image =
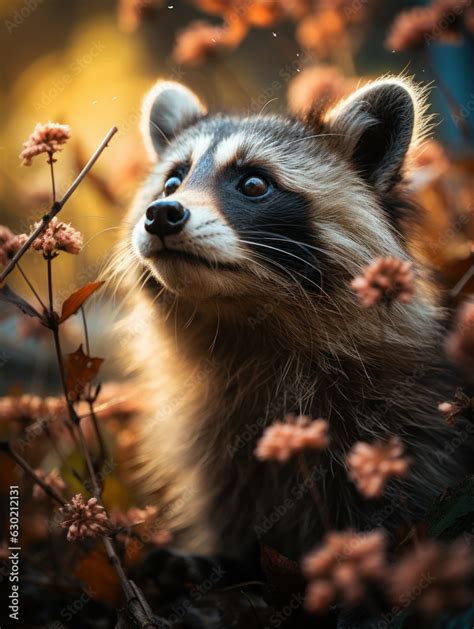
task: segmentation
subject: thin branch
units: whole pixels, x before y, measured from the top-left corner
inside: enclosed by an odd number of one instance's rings
[[[49,158],[48,162],[50,165],[51,182],[52,188],[52,200],[53,206],[56,202],[56,189],[54,171],[54,163],[53,154],[49,152]]]
[[[28,278],[21,267],[20,267],[19,263],[17,263],[17,267],[22,276],[29,287],[40,304],[45,311],[47,310],[47,309],[41,298]]]
[[[15,461],[32,479],[36,483],[41,486],[41,487],[50,498],[54,500],[62,506],[67,502],[57,490],[45,483],[43,479],[39,476],[21,455],[20,455],[11,447],[10,442],[4,441],[0,443],[0,451],[2,451]]]
[[[103,151],[107,146],[112,137],[117,133],[118,129],[114,126],[109,131],[90,159],[68,189],[60,201],[54,202],[48,214],[42,217],[41,222],[28,238],[24,244],[14,256],[0,274],[0,283],[2,283],[11,272],[25,253],[30,247],[33,242],[45,229],[52,219],[57,215],[68,200],[91,169]]]
[[[308,485],[311,496],[318,510],[321,521],[327,533],[331,528],[331,524],[328,512],[316,482],[311,482],[311,475],[305,458],[303,454],[299,454],[297,458],[298,466],[305,481],[308,481]]]
[[[94,408],[94,402],[97,397],[98,388],[93,396],[92,391],[92,386],[89,382],[86,399],[88,403],[89,409],[97,439],[99,447],[99,453],[98,468],[100,472],[107,457],[107,452],[104,440]],[[90,356],[91,354],[88,329],[84,306],[80,308],[83,325],[85,341],[87,355]]]

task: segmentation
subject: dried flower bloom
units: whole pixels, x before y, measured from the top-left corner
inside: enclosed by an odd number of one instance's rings
[[[394,436],[387,442],[376,442],[372,444],[359,441],[353,447],[347,457],[347,463],[349,470],[349,476],[363,495],[368,498],[375,498],[381,496],[389,479],[393,477],[405,477],[409,467],[409,459],[405,457],[402,443],[400,439]]]
[[[455,44],[462,42],[463,38],[463,32],[469,23],[472,10],[472,0],[435,0],[430,6],[421,8],[417,7],[400,13],[396,18],[386,40],[386,48],[401,51],[417,48],[436,40],[446,43]]]
[[[42,251],[45,256],[52,256],[56,251],[61,250],[73,254],[79,254],[83,245],[83,241],[81,233],[69,224],[59,221],[57,217],[53,217],[49,224],[39,237],[33,241],[32,247],[36,250]],[[39,226],[40,223],[36,223],[35,228]]]
[[[195,0],[195,3],[199,9],[205,12],[212,14],[221,15],[229,12],[235,8],[236,4],[235,0]]]
[[[474,558],[471,547],[460,539],[448,545],[440,545],[432,541],[417,544],[411,554],[401,559],[391,568],[389,576],[389,590],[393,604],[404,606],[409,599],[415,608],[424,614],[433,615],[448,611],[456,611],[469,607],[474,599]],[[414,591],[417,595],[413,596]]]
[[[0,420],[27,422],[38,421],[51,421],[59,418],[62,419],[66,416],[66,402],[61,398],[48,397],[44,398],[34,395],[29,395],[25,394],[20,396],[9,396],[0,398]]]
[[[322,545],[306,557],[303,562],[303,569],[309,581],[305,601],[305,605],[308,610],[316,613],[325,611],[338,597],[346,604],[353,605],[362,601],[366,594],[368,586],[373,582],[377,582],[385,578],[386,572],[386,560],[385,556],[386,542],[384,533],[379,529],[364,534],[350,529],[345,531],[328,533]]]
[[[285,0],[282,4],[283,9],[286,15],[290,18],[294,19],[295,21],[299,21],[310,13],[312,8],[311,4],[311,0]]]
[[[453,401],[449,401],[443,402],[438,405],[438,409],[449,426],[454,426],[456,422],[456,417],[466,412],[474,416],[474,398],[468,396],[463,392],[461,388],[458,388],[455,393]]]
[[[430,139],[422,144],[420,148],[414,155],[414,165],[416,168],[429,169],[433,171],[434,176],[438,176],[445,173],[449,168],[449,159],[442,144],[436,140]]]
[[[47,485],[60,494],[66,489],[66,484],[60,475],[59,471],[56,469],[52,469],[49,473],[45,474],[42,469],[37,469],[36,473],[45,483]],[[47,498],[47,495],[44,490],[39,484],[35,484],[33,488],[33,498],[37,500],[43,500]]]
[[[290,83],[288,89],[288,102],[290,110],[297,115],[303,116],[314,108],[323,109],[346,96],[347,96],[354,86],[353,81],[345,78],[336,66],[317,66],[303,70]]]
[[[57,152],[62,150],[64,145],[71,137],[69,126],[57,123],[48,122],[46,123],[37,123],[32,133],[23,145],[23,149],[19,156],[23,160],[22,164],[27,166],[31,165],[33,157],[43,153],[47,153],[49,157],[48,162],[55,161],[53,155]]]
[[[456,316],[455,327],[448,336],[446,340],[445,347],[447,355],[458,367],[462,369],[465,375],[472,381],[474,380],[474,301],[470,301],[463,304],[459,309]]]
[[[279,0],[254,0],[246,4],[245,19],[250,25],[263,28],[268,27],[274,24],[282,18],[284,14],[283,5],[284,3]]]
[[[299,22],[296,33],[297,40],[304,48],[315,51],[318,55],[325,56],[332,50],[340,46],[341,38],[345,38],[345,22],[341,13],[330,7],[309,15]]]
[[[246,29],[239,20],[233,20],[232,23],[226,26],[216,26],[203,21],[196,21],[178,35],[175,47],[173,53],[175,60],[179,63],[191,65],[198,65],[206,61],[213,56],[220,50],[234,48],[239,44],[245,33]]]
[[[403,51],[420,47],[426,44],[428,36],[429,38],[436,27],[436,13],[431,7],[425,8],[420,8],[416,8],[401,12],[395,19],[386,40],[385,45],[388,50]]]
[[[281,462],[287,461],[294,453],[299,452],[305,449],[323,449],[327,447],[329,442],[328,432],[329,428],[328,422],[323,419],[319,419],[312,421],[309,417],[303,416],[296,417],[287,415],[286,422],[277,422],[266,428],[255,449],[255,455],[262,460],[277,460]]]
[[[158,513],[158,509],[154,506],[147,505],[144,509],[133,507],[124,512],[118,509],[113,509],[110,513],[109,518],[112,525],[119,528],[127,528],[147,523],[157,518]]]
[[[411,302],[415,290],[414,279],[411,262],[389,257],[384,258],[380,257],[371,264],[367,266],[362,274],[354,279],[351,283],[351,287],[359,296],[363,307],[367,308],[372,306],[377,303],[383,302],[388,305],[395,300],[406,304]]]
[[[3,225],[0,225],[0,267],[4,267],[13,256],[21,247],[28,238],[26,234],[14,235],[9,228]]]
[[[434,0],[433,7],[436,13],[437,30],[433,39],[439,39],[447,43],[461,43],[463,39],[464,32],[463,32],[469,21],[469,15],[472,14],[472,0]]]
[[[67,538],[70,542],[85,538],[94,538],[108,533],[108,522],[106,513],[104,509],[98,502],[96,498],[91,498],[85,503],[82,494],[76,494],[71,501],[59,509],[65,519],[59,524],[63,528],[68,529]]]
[[[120,0],[118,10],[118,16],[120,27],[124,30],[130,32],[135,30],[143,20],[153,17],[163,5],[163,0]]]

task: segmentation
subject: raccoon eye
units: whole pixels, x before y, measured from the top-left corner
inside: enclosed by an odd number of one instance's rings
[[[242,193],[246,196],[256,198],[265,195],[269,188],[268,182],[260,176],[253,174],[254,175],[249,175],[243,178],[240,183],[240,189]]]
[[[169,196],[170,195],[180,186],[182,182],[182,178],[177,174],[174,174],[167,179],[164,186],[164,192],[165,196]]]

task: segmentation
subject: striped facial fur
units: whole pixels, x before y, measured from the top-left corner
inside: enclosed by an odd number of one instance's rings
[[[393,191],[399,178],[406,152],[413,138],[417,107],[409,85],[394,79],[386,79],[360,90],[350,99],[324,116],[314,113],[304,121],[274,116],[209,116],[195,95],[179,84],[160,82],[145,100],[143,126],[150,153],[158,160],[132,211],[132,240],[134,251],[164,287],[174,293],[195,297],[255,295],[273,289],[274,284],[311,293],[331,292],[336,284],[342,285],[377,255],[403,255],[394,227],[396,212]]]

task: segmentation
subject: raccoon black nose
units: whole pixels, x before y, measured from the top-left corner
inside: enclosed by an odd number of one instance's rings
[[[176,234],[180,232],[190,217],[190,211],[184,208],[178,201],[166,200],[156,200],[146,209],[145,229],[150,233],[158,236],[162,238],[167,235]]]

